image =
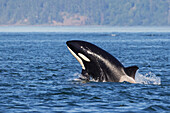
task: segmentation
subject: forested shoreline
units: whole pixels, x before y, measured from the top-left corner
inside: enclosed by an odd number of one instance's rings
[[[0,0],[0,25],[99,25],[120,26],[170,26],[170,0]]]

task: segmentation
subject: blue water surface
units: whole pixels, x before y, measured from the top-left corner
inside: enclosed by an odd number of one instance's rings
[[[126,112],[135,113],[146,113],[150,112],[155,113],[170,113],[170,37],[170,33],[158,33],[160,32],[152,33],[129,33],[107,32],[87,33],[70,32],[66,33],[44,32],[39,33],[37,32],[32,33],[30,32],[21,33],[17,32],[11,33],[5,32],[0,34],[0,112],[5,113],[18,113],[31,112],[41,113],[70,112],[82,112],[86,113],[93,112],[105,112],[128,113]],[[161,85],[145,84],[116,83],[110,82],[89,82],[85,83],[80,81],[75,80],[81,72],[81,66],[70,53],[67,48],[66,43],[69,40],[82,40],[90,42],[102,48],[110,53],[122,62],[125,67],[135,65],[139,67],[139,72],[143,74],[151,72],[161,78]]]

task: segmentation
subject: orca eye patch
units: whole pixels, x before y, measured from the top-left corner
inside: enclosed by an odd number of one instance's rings
[[[86,56],[81,53],[78,53],[79,56],[84,60],[88,62],[90,62],[90,59],[86,57]]]

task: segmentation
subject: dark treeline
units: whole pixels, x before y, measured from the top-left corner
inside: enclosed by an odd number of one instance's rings
[[[165,26],[170,25],[170,0],[0,0],[0,25],[104,25],[125,26]]]

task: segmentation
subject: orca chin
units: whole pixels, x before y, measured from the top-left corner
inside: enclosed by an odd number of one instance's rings
[[[84,65],[81,59],[79,58],[81,57],[79,57],[67,46],[70,52],[77,60],[81,65],[83,70],[84,69],[85,69]]]
[[[138,69],[140,69],[136,66],[133,66],[125,68],[116,58],[104,50],[91,43],[85,41],[75,40],[71,40],[73,41],[68,41],[66,42],[68,49],[73,56],[75,57],[82,67],[82,73],[83,79],[87,80],[91,80],[89,79],[92,78],[97,81],[102,82],[124,82],[124,81],[132,83],[136,83],[135,80],[135,74]]]

